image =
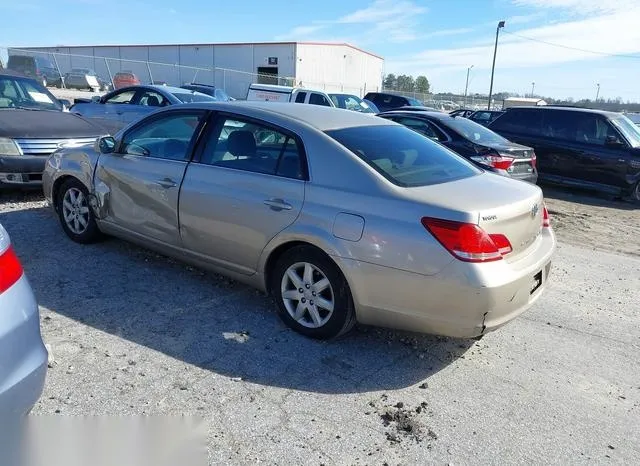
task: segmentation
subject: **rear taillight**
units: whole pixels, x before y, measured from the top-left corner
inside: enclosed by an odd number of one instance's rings
[[[491,152],[486,154],[474,156],[470,157],[475,161],[497,169],[506,170],[510,168],[513,163],[515,159],[512,157],[504,156],[494,152]]]
[[[531,163],[532,167],[536,168],[537,164],[537,157],[535,153],[536,152],[533,152],[531,158]]]
[[[17,282],[21,278],[23,271],[21,264],[12,247],[10,246],[5,252],[0,255],[0,293],[3,293]]]
[[[477,225],[433,218],[425,217],[421,219],[422,225],[457,259],[467,262],[486,262],[499,260],[512,251],[512,247],[507,237],[501,234],[489,234]]]
[[[550,218],[548,210],[546,206],[543,206],[542,225],[544,228],[548,228],[551,226],[550,222]]]

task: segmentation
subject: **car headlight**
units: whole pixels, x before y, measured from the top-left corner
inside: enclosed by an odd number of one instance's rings
[[[0,138],[0,155],[11,156],[18,156],[23,155],[19,147],[13,139],[7,138]]]

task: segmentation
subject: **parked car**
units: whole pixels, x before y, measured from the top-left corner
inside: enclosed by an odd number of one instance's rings
[[[19,75],[3,69],[0,73],[0,188],[13,187],[17,188],[32,187],[40,187],[42,182],[42,174],[47,156],[62,146],[93,143],[97,137],[107,133],[105,130],[79,116],[64,112],[63,103],[56,98],[36,80]]]
[[[461,109],[454,110],[450,112],[449,111],[449,115],[454,116],[458,116],[462,117],[467,118],[476,111],[476,110],[464,108],[459,108]]]
[[[362,99],[357,96],[351,94],[331,93],[330,92],[329,96],[335,107],[363,113],[368,113],[373,114],[377,113],[373,108]]]
[[[143,86],[132,86],[116,90],[99,97],[95,96],[93,101],[86,102],[80,101],[73,105],[69,111],[97,121],[100,125],[109,129],[112,134],[124,126],[136,120],[142,116],[155,111],[160,107],[185,103],[215,101],[213,97],[205,94],[180,88],[160,85],[145,85]]]
[[[290,102],[333,107],[334,103],[326,92],[307,88],[275,85],[257,84],[251,84],[248,89],[246,101]]]
[[[482,110],[472,112],[467,118],[477,123],[482,125],[487,126],[493,121],[497,118],[504,113],[504,111]]]
[[[511,108],[490,124],[489,128],[511,140],[534,148],[538,158],[539,179],[569,185],[578,185],[633,198],[640,203],[640,129],[622,114],[590,109],[546,106]]]
[[[191,83],[180,86],[181,88],[206,94],[214,98],[218,101],[230,101],[231,99],[228,95],[224,90],[212,85],[203,84],[195,83]]]
[[[36,403],[42,393],[46,376],[48,355],[41,336],[39,310],[33,291],[23,271],[22,265],[13,248],[8,234],[0,223],[0,418],[5,422],[16,416],[26,415]]]
[[[47,58],[37,56],[21,55],[10,55],[7,64],[7,69],[15,71],[25,76],[30,77],[36,80],[45,87],[49,86],[62,87],[62,78],[56,66]]]
[[[424,107],[423,103],[416,99],[409,97],[386,93],[378,92],[370,92],[365,95],[364,99],[372,101],[381,112],[383,112],[407,106],[415,106]]]
[[[443,111],[439,109],[434,107],[424,106],[403,106],[393,110],[409,111],[414,112],[422,112],[426,111],[433,112],[439,112],[444,113]]]
[[[110,87],[108,83],[99,77],[94,70],[77,68],[78,69],[73,69],[64,76],[64,83],[66,88],[74,89],[87,90],[95,92],[104,91],[108,91]]]
[[[356,322],[461,337],[479,337],[518,316],[537,300],[546,285],[555,243],[540,187],[485,173],[448,149],[395,122],[341,109],[270,102],[214,102],[168,107],[98,141],[95,146],[59,151],[52,155],[44,176],[44,191],[69,238],[80,243],[90,243],[107,233],[208,268],[273,294],[282,320],[296,331],[314,338],[332,338],[347,331]]]
[[[491,168],[495,173],[535,184],[537,180],[536,155],[532,148],[513,143],[483,126],[460,116],[455,116],[442,112],[422,112],[391,111],[377,115],[404,125],[433,140],[437,141],[465,158]]]
[[[133,72],[129,71],[117,72],[113,77],[113,84],[114,90],[122,89],[122,88],[131,86],[140,85],[141,81],[138,78]]]

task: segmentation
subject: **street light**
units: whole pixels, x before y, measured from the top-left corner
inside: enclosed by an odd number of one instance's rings
[[[495,65],[496,58],[499,33],[500,29],[505,27],[505,20],[499,22],[496,31],[496,36],[494,50],[493,62],[492,67],[490,87],[489,93],[489,97],[488,110],[491,110],[491,104],[493,85]]]
[[[465,108],[467,105],[467,95],[469,80],[469,75],[470,71],[474,66],[475,65],[471,65],[471,66],[467,68],[466,82],[465,87],[464,98]]]
[[[597,91],[595,100],[596,104],[597,104],[599,96],[600,90],[600,85],[601,84],[597,83]]]
[[[531,97],[532,99],[534,96],[534,94],[535,82],[532,82]]]

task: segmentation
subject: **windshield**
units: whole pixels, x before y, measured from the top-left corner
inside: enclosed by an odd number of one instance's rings
[[[628,118],[623,115],[622,116],[615,118],[611,120],[614,125],[618,129],[634,148],[640,147],[640,128],[635,124]]]
[[[217,100],[213,97],[205,94],[199,93],[173,93],[173,96],[179,100],[184,103],[203,102],[212,102]]]
[[[11,76],[0,76],[0,109],[9,108],[24,108],[38,110],[62,110],[62,106],[58,100],[45,88],[33,80]]]
[[[335,106],[339,108],[355,111],[363,113],[375,113],[373,109],[366,103],[361,99],[355,95],[341,94],[329,94],[330,97]]]
[[[394,184],[404,187],[413,187],[431,185],[467,178],[482,172],[459,156],[437,143],[401,125],[355,127],[328,131],[326,133],[367,163],[379,173]]]
[[[461,135],[466,139],[478,144],[500,144],[508,142],[508,140],[483,126],[466,118],[460,116],[458,117],[447,118],[441,121],[443,123]]]

